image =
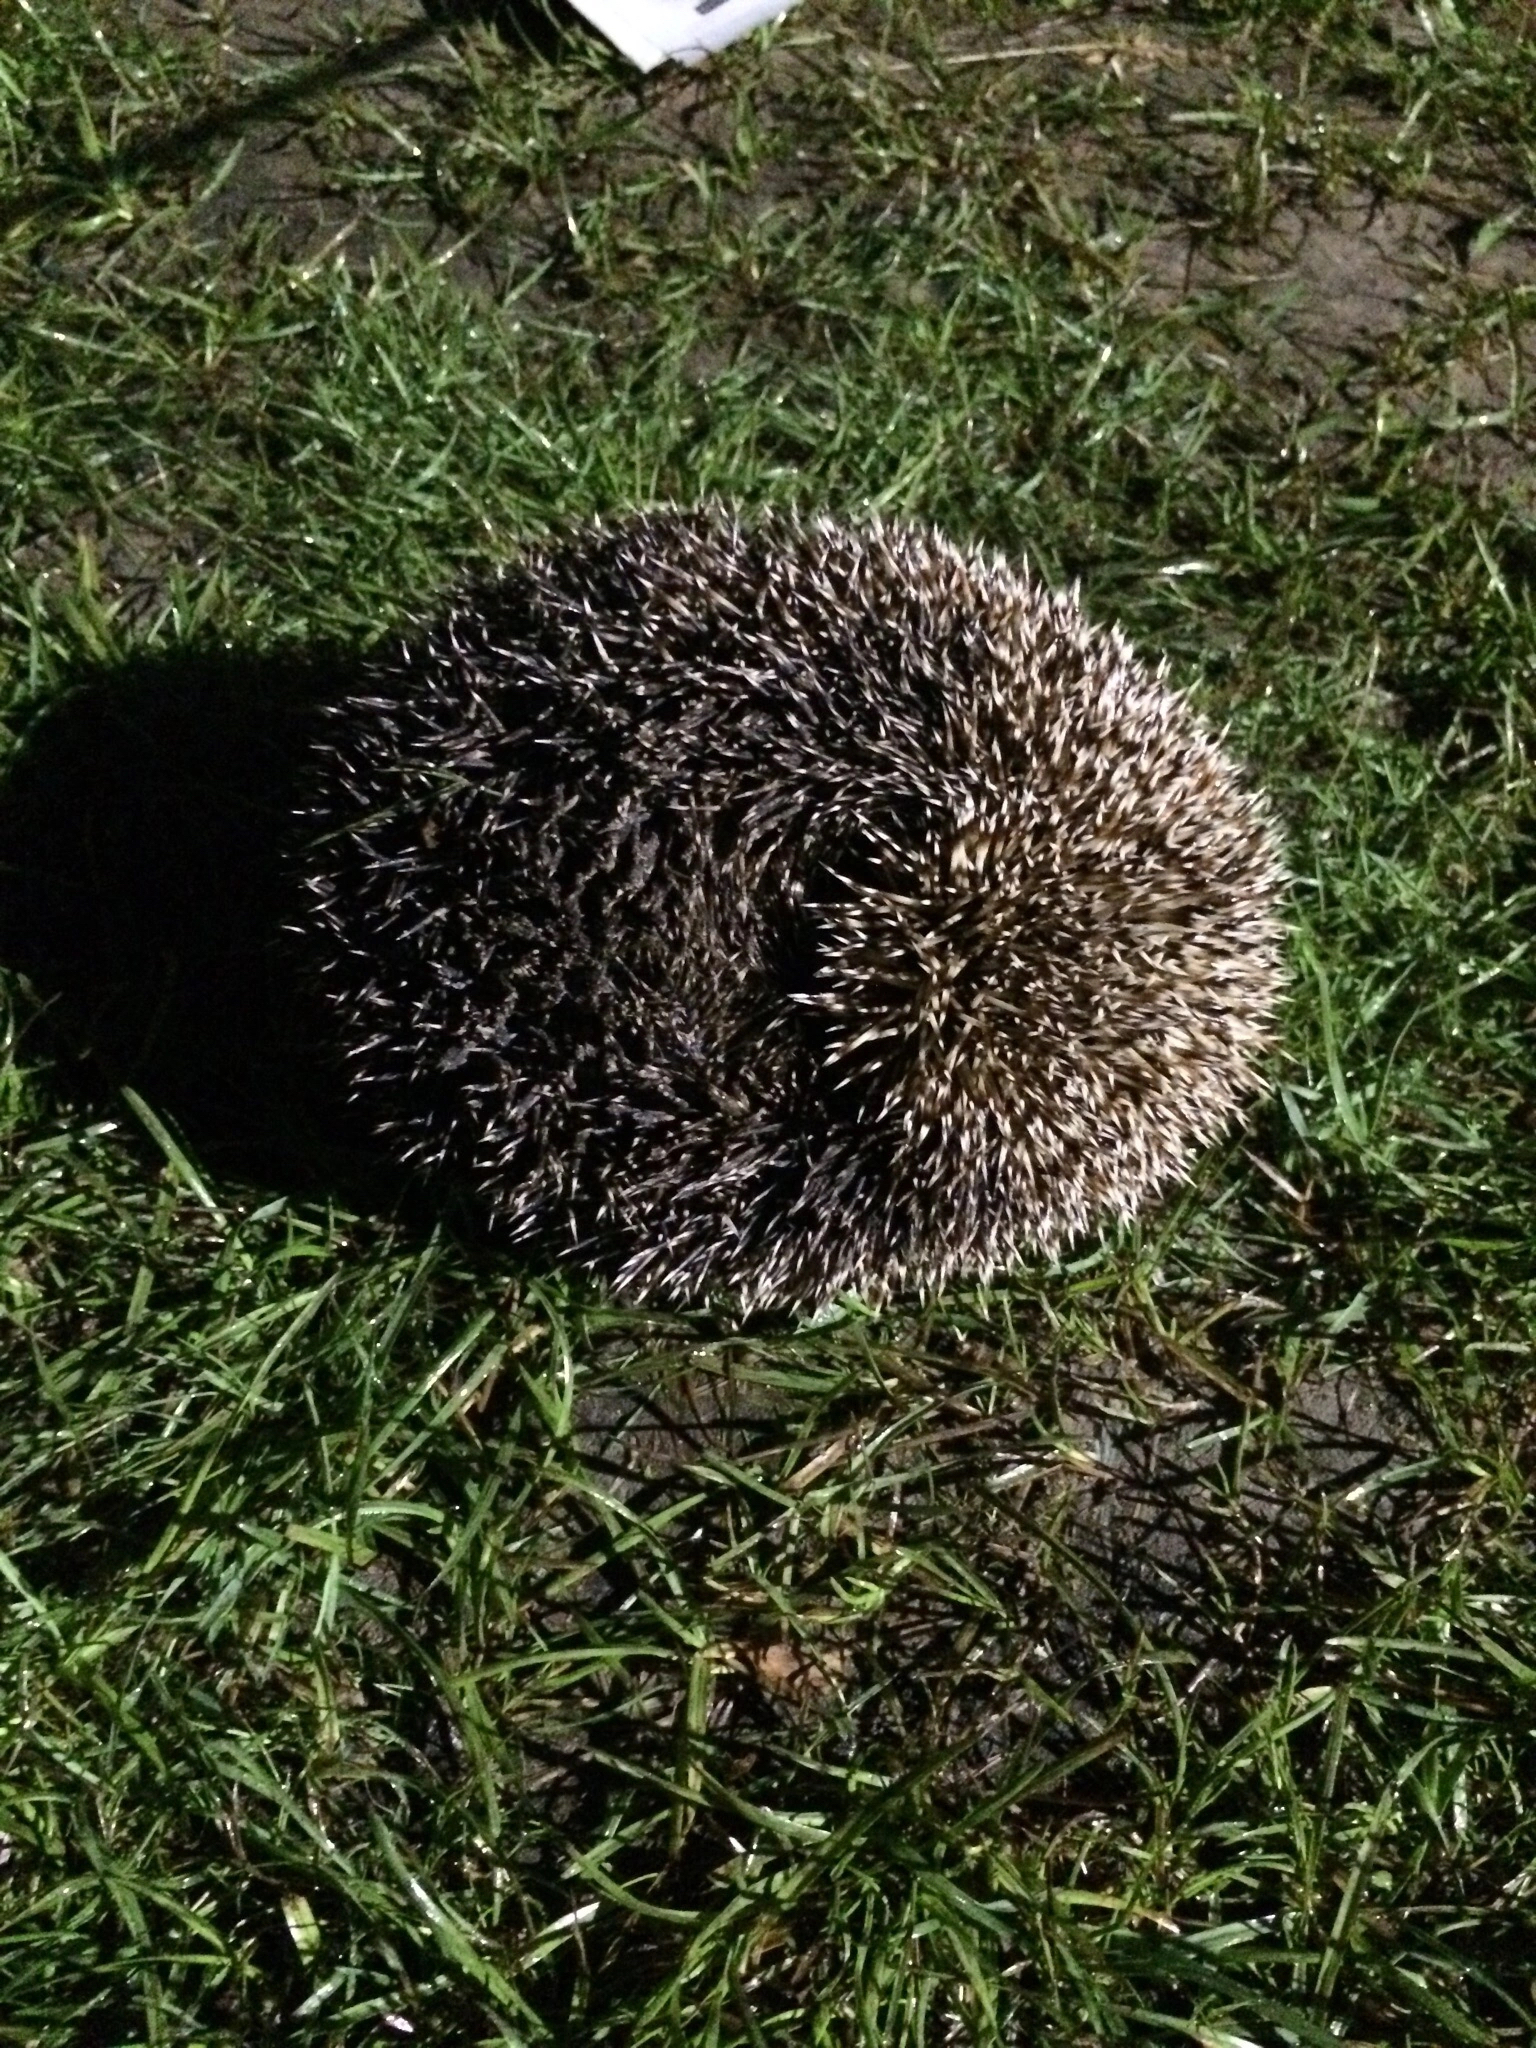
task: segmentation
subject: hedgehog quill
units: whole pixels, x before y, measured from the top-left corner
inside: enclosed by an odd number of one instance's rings
[[[871,1300],[1005,1271],[1174,1186],[1252,1091],[1282,986],[1281,862],[1271,814],[1184,699],[1125,642],[1023,570],[916,525],[740,515],[716,506],[651,511],[570,530],[450,601],[442,617],[375,662],[367,688],[331,709],[311,761],[302,820],[303,934],[353,1092],[400,1158],[467,1191],[505,1241],[603,1275],[626,1298],[805,1310],[851,1290]]]

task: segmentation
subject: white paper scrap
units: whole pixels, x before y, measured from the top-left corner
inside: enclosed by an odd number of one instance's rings
[[[693,64],[749,33],[753,29],[786,13],[797,0],[573,0],[574,7],[639,68],[648,72],[669,57]]]

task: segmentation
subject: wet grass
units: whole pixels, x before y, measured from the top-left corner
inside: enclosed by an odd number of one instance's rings
[[[1527,349],[1536,295],[1536,44],[1523,8],[1285,3],[1062,11],[819,1],[696,76],[636,77],[564,19],[358,14],[362,48],[322,9],[306,50],[231,57],[185,9],[31,0],[0,21],[0,947],[7,1021],[0,1121],[0,2040],[55,2048],[383,2042],[1423,2044],[1527,2042],[1536,2028],[1536,1582],[1530,1509],[1536,1166],[1533,511]],[[1275,795],[1293,860],[1296,983],[1272,1094],[1177,1203],[1004,1286],[796,1328],[636,1313],[494,1260],[424,1216],[339,1113],[282,973],[272,851],[303,707],[411,608],[560,515],[704,493],[921,516],[1032,558],[1170,660]],[[1373,232],[1413,274],[1388,316],[1369,313]],[[1302,223],[1339,264],[1263,283]]]

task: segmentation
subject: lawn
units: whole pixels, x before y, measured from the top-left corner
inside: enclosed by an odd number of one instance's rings
[[[71,2048],[526,2044],[1206,2044],[1206,2048],[1529,2043],[1536,2031],[1536,1562],[1529,1484],[1536,1416],[1536,405],[1536,21],[1521,0],[1146,0],[1041,10],[994,0],[816,0],[702,68],[638,75],[565,13],[462,0],[10,0],[0,28],[0,2044]],[[1293,983],[1267,1094],[1175,1200],[1002,1283],[875,1310],[850,1299],[810,1322],[641,1311],[456,1233],[351,1122],[286,966],[279,850],[307,707],[456,579],[569,516],[702,496],[921,518],[1032,561],[1170,666],[1271,795],[1287,836]]]

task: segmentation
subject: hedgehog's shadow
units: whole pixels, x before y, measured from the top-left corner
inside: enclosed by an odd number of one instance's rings
[[[320,704],[350,686],[347,656],[237,653],[215,649],[140,658],[84,676],[27,732],[0,785],[0,961],[23,975],[44,1003],[41,1028],[68,1059],[88,1063],[110,1090],[128,1084],[177,1125],[209,1168],[295,1192],[323,1192],[376,1207],[400,1190],[360,1123],[347,1112],[341,1080],[324,1058],[321,1020],[303,985],[284,929],[302,908],[285,879],[283,859],[305,740]]]

